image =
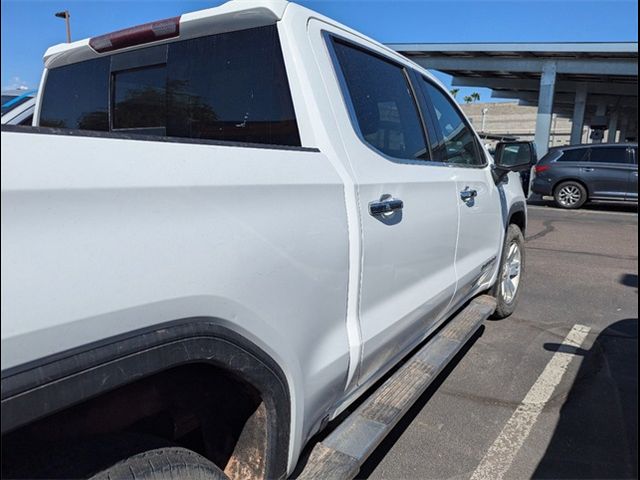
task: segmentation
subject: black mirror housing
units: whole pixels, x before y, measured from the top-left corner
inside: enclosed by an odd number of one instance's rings
[[[519,172],[528,170],[537,163],[537,155],[534,142],[521,141],[515,142],[500,142],[497,144],[494,159],[493,176],[497,184],[510,172]]]

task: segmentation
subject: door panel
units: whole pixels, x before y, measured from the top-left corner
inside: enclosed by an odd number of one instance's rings
[[[438,138],[433,154],[455,174],[456,182],[456,202],[459,212],[459,222],[456,260],[457,286],[453,302],[454,306],[467,299],[479,285],[489,280],[499,256],[503,229],[502,224],[500,196],[489,169],[488,163],[473,131],[456,105],[441,89],[427,79],[419,76],[416,80],[422,93],[421,100],[431,116],[431,127]]]
[[[503,229],[502,224],[500,196],[488,167],[483,169],[457,168],[457,189],[459,193],[470,190],[478,192],[472,201],[465,201],[460,196],[458,204],[460,215],[459,235],[456,262],[456,267],[458,279],[458,286],[453,303],[456,304],[468,298],[478,286],[488,281],[499,259]],[[517,177],[513,176],[509,181],[516,181]]]
[[[455,292],[456,279],[454,266],[458,223],[455,175],[452,169],[431,164],[421,119],[406,72],[400,64],[384,56],[380,49],[333,27],[317,22],[318,29],[336,33],[339,37],[317,35],[325,42],[317,45],[317,56],[336,118],[343,144],[349,158],[349,167],[357,188],[359,216],[361,220],[361,278],[359,304],[360,333],[362,342],[360,371],[358,383],[362,384],[383,372],[427,334],[443,316]],[[369,211],[371,202],[381,202],[391,199],[402,200],[402,209],[388,215],[372,215]],[[325,64],[322,54],[328,47],[330,54]]]
[[[590,191],[592,197],[609,198],[617,198],[624,199],[627,192],[629,180],[629,173],[633,166],[629,163],[627,151],[623,145],[619,147],[594,147],[590,149],[589,161],[581,167],[581,173],[589,185]]]

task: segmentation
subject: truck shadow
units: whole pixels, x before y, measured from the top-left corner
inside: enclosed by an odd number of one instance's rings
[[[478,330],[466,344],[436,378],[433,382],[402,418],[365,462],[362,466],[356,478],[359,479],[367,479],[374,471],[402,435],[445,381],[461,360],[483,334],[485,327],[481,326]]]
[[[600,212],[604,211],[613,212],[621,212],[638,213],[638,203],[633,203],[613,202],[609,203],[605,202],[600,203],[598,202],[586,202],[580,209],[580,211],[587,211]],[[532,195],[527,201],[527,205],[542,206],[562,211],[564,210],[556,206],[553,200],[546,197],[543,198],[538,195]]]
[[[365,479],[369,477],[409,426],[461,360],[481,336],[484,331],[485,327],[481,326],[478,330],[461,349],[434,380],[428,388],[412,406],[364,463],[356,477],[358,479]],[[293,479],[297,478],[304,468],[314,446],[330,433],[373,392],[400,367],[403,361],[378,382],[371,387],[363,396],[339,416],[327,425],[323,431],[310,440],[301,455],[297,467],[289,478]],[[418,350],[425,343],[421,343],[414,351]],[[410,354],[405,358],[411,358]]]
[[[601,332],[589,350],[573,349],[570,353],[565,345],[545,344],[545,349],[552,351],[561,351],[583,356],[582,362],[575,380],[561,409],[559,419],[552,437],[544,454],[535,471],[533,478],[547,479],[568,478],[594,479],[613,478],[637,478],[637,401],[638,349],[637,340],[638,318],[619,320]]]

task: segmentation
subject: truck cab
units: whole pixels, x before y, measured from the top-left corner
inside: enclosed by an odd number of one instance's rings
[[[516,308],[524,265],[525,200],[517,172],[530,166],[530,158],[514,163],[491,158],[464,114],[444,87],[425,70],[381,44],[297,4],[277,1],[230,2],[220,6],[48,49],[32,127],[2,127],[2,399],[3,457],[10,472],[28,477],[57,464],[63,475],[89,476],[104,471],[118,479],[118,465],[137,465],[150,450],[164,450],[167,470],[181,478],[184,459],[231,478],[282,478],[292,473],[307,442],[419,346],[430,339],[482,293],[494,299],[474,311],[473,327],[490,314],[506,317]],[[59,458],[87,458],[71,473],[70,462],[50,462],[53,450]],[[40,461],[25,462],[25,444],[38,445]]]

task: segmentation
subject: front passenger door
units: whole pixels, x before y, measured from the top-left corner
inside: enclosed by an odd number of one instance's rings
[[[481,286],[487,284],[498,263],[503,231],[500,193],[493,178],[488,161],[472,129],[457,106],[443,90],[434,83],[423,77],[418,78],[425,108],[430,111],[432,123],[438,141],[434,148],[434,158],[448,166],[455,173],[459,222],[456,258],[457,288],[452,304],[455,306],[466,300]]]

